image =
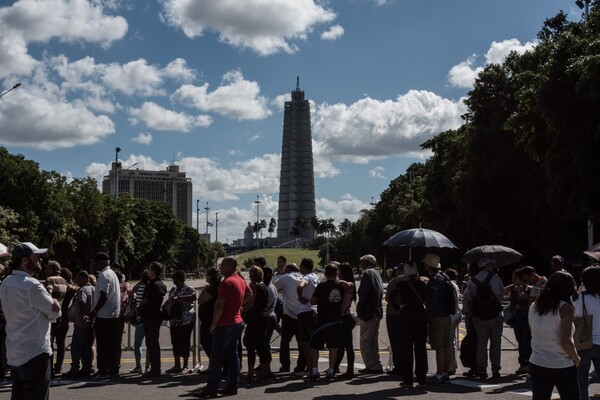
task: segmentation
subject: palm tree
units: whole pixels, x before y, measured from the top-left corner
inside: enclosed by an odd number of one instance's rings
[[[277,225],[277,221],[272,217],[270,220],[268,227],[269,237],[271,237],[273,233],[274,232]]]

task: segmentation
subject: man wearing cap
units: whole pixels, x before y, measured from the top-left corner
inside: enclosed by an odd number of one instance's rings
[[[361,373],[381,373],[383,370],[379,355],[378,338],[380,323],[383,316],[383,309],[382,305],[383,293],[383,283],[380,275],[375,269],[376,259],[373,255],[369,254],[360,257],[360,266],[363,272],[358,290],[359,299],[356,308],[359,321],[360,331],[360,349],[365,368],[357,371]]]
[[[32,276],[41,272],[41,256],[46,253],[48,249],[40,249],[28,241],[14,246],[12,253],[12,265],[13,273],[4,280],[0,286],[0,296],[3,310],[6,320],[6,343],[8,363],[11,369],[12,389],[12,399],[48,399],[49,393],[51,370],[51,361],[50,324],[61,315],[59,302],[50,296],[42,284]]]
[[[109,265],[110,261],[108,253],[100,252],[95,255],[93,264],[95,271],[99,271],[92,304],[92,309],[89,316],[94,320],[94,327],[96,335],[97,351],[97,355],[98,379],[114,378],[118,377],[119,371],[120,340],[123,334],[119,330],[119,326],[118,319],[120,311],[120,284],[116,275]]]
[[[487,379],[487,368],[488,358],[487,353],[489,341],[489,351],[493,377],[496,378],[500,377],[501,361],[501,343],[503,327],[504,322],[501,309],[494,318],[488,319],[484,319],[477,315],[473,306],[477,293],[477,289],[478,285],[484,284],[489,276],[489,284],[492,293],[496,295],[500,301],[504,298],[504,286],[501,279],[495,272],[497,261],[492,258],[484,256],[478,260],[479,271],[474,278],[470,280],[464,294],[463,302],[472,315],[473,326],[475,330],[477,339],[477,349],[476,354],[477,374],[480,379]]]
[[[430,253],[422,260],[428,273],[431,277],[427,284],[426,306],[428,325],[428,337],[431,348],[435,350],[436,358],[436,372],[435,379],[436,383],[444,383],[450,381],[448,372],[450,367],[452,343],[451,336],[451,320],[450,315],[444,307],[443,300],[446,287],[446,280],[450,280],[448,276],[441,271],[440,256]]]

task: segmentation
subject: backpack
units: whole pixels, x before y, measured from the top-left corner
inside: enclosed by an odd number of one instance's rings
[[[492,290],[490,284],[493,274],[489,273],[484,282],[480,282],[477,278],[472,278],[472,280],[475,284],[477,288],[477,291],[471,305],[471,309],[472,315],[483,320],[490,320],[498,316],[503,309],[499,298]]]
[[[445,274],[441,274],[444,276],[444,291],[442,300],[442,304],[443,308],[447,313],[451,315],[456,313],[457,308],[458,304],[458,300],[456,291],[451,281]]]

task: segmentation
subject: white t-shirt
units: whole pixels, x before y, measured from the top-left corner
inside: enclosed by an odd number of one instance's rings
[[[100,272],[97,280],[92,307],[94,309],[100,297],[100,292],[105,292],[107,299],[105,303],[100,310],[98,310],[96,317],[101,318],[118,318],[120,311],[120,284],[116,275],[108,265],[102,270]]]
[[[303,297],[310,300],[306,303],[299,305],[297,312],[299,314],[310,311],[317,311],[317,305],[311,305],[310,301],[312,297],[316,287],[320,281],[317,275],[313,272],[302,276],[302,281],[306,282],[303,291]]]
[[[585,295],[585,301],[586,311],[588,315],[593,315],[593,344],[600,345],[600,296],[598,297],[585,292],[579,295],[579,297],[572,303],[575,307],[575,317],[583,317],[583,308],[582,299]]]
[[[275,275],[273,278],[273,283],[276,289],[281,293],[283,305],[283,310],[285,314],[295,319],[297,318],[297,312],[298,308],[301,304],[298,299],[297,288],[299,283],[302,279],[302,275],[297,272],[292,272],[281,275]]]

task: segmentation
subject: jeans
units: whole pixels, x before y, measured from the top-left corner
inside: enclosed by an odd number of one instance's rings
[[[209,379],[205,391],[213,394],[217,392],[221,378],[222,369],[224,361],[227,360],[228,370],[228,382],[225,389],[233,391],[238,389],[239,383],[240,360],[238,354],[238,344],[244,328],[244,323],[222,326],[217,326],[213,338],[213,346],[211,356],[211,365]]]
[[[374,316],[369,320],[359,319],[360,331],[360,349],[363,360],[367,369],[381,371],[383,368],[380,359],[378,341],[378,335],[381,318]]]
[[[12,389],[12,393],[11,400],[48,400],[51,376],[51,356],[46,353],[42,353],[20,366],[16,367],[11,367]]]
[[[518,345],[518,354],[519,352],[518,361],[520,366],[527,366],[530,357],[532,352],[531,345],[531,333],[528,321],[528,314],[520,312],[514,314],[513,321],[513,328],[514,332]]]
[[[596,375],[600,374],[600,345],[594,344],[592,348],[578,351],[581,360],[578,369],[577,376],[581,398],[583,400],[589,400],[589,372],[591,364],[593,362]]]
[[[142,323],[140,323],[135,325],[134,348],[134,352],[136,367],[141,368],[142,350],[142,343],[144,340],[145,335],[144,331],[144,327]],[[146,352],[145,366],[148,370],[150,365],[148,356],[148,352]]]
[[[290,342],[295,335],[298,343],[298,323],[296,319],[284,313],[281,324],[282,328],[280,346],[280,362],[283,368],[290,369]],[[304,370],[306,367],[306,363],[303,352],[300,349],[296,367],[299,370]]]
[[[554,369],[543,367],[530,363],[529,368],[529,372],[531,376],[532,394],[533,392],[532,400],[551,400],[553,388],[556,386],[560,396],[561,400],[580,400],[580,395],[577,380],[577,369],[574,365],[571,367]]]
[[[63,365],[66,347],[66,339],[69,327],[69,323],[61,319],[57,322],[51,323],[51,342],[55,342],[56,346],[56,359],[54,365],[54,371],[58,373],[62,370],[62,365]],[[54,359],[54,353],[51,358]]]
[[[71,355],[72,363],[70,371],[75,373],[80,371],[80,361],[81,363],[81,373],[88,374],[91,372],[92,360],[93,328],[89,327],[74,326],[71,347]]]
[[[162,322],[161,320],[147,320],[143,322],[145,335],[146,344],[148,356],[150,360],[150,372],[160,374],[161,372],[161,350],[159,341],[160,329]]]
[[[503,316],[499,316],[490,320],[483,320],[477,317],[473,317],[473,323],[477,338],[477,350],[476,354],[477,364],[477,373],[485,375],[488,361],[487,350],[487,345],[489,340],[490,346],[489,351],[491,364],[493,373],[499,372],[501,368],[501,343],[503,327]]]
[[[96,318],[94,324],[96,336],[97,352],[97,366],[99,375],[115,375],[119,373],[119,369],[121,349],[120,347],[121,343],[122,331],[119,331],[119,323],[118,318]]]

